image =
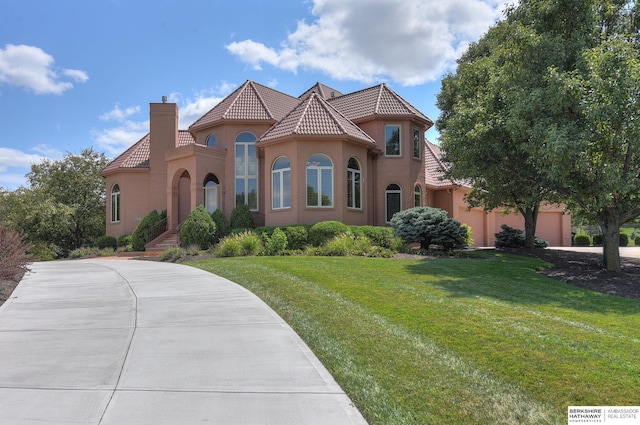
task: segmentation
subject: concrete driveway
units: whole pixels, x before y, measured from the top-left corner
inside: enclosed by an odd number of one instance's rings
[[[0,423],[16,425],[31,424],[171,425],[200,424],[367,424],[349,399],[304,343],[283,320],[254,295],[230,281],[191,267],[157,262],[125,260],[82,260],[34,264],[12,296],[0,309]]]

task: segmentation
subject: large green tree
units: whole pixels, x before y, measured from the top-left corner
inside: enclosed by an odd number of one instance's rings
[[[24,233],[31,243],[53,245],[64,252],[77,248],[105,233],[105,205],[106,199],[104,182],[98,172],[109,162],[104,154],[91,149],[85,149],[79,154],[67,153],[62,160],[48,160],[32,165],[31,170],[27,175],[29,187],[21,187],[14,191],[1,191],[0,196],[0,221],[9,226]]]
[[[509,161],[504,152],[518,155],[526,165],[534,167],[538,180],[552,195],[561,197],[601,226],[604,237],[604,263],[609,270],[620,271],[618,239],[620,225],[638,216],[640,149],[638,109],[638,6],[635,0],[522,0],[507,12],[506,18],[489,31],[477,45],[484,46],[485,58],[492,66],[483,68],[493,75],[482,80],[467,79],[463,85],[467,101],[480,111],[459,107],[455,101],[453,112],[461,116],[458,121],[445,122],[444,135],[453,125],[468,129],[455,139],[462,146],[471,139],[476,128],[493,127],[502,135],[503,144],[494,144],[495,139],[484,136],[490,150],[506,168]],[[501,189],[499,181],[490,180],[486,186],[487,193]],[[500,113],[482,117],[493,110],[499,100]],[[482,178],[494,172],[488,168]],[[514,186],[519,191],[527,187]],[[487,92],[500,95],[487,96]],[[516,180],[510,184],[527,181]]]
[[[470,181],[473,187],[466,197],[470,206],[479,206],[487,210],[502,208],[519,212],[525,219],[525,247],[534,248],[537,217],[541,202],[555,200],[558,196],[549,188],[541,161],[529,152],[528,145],[531,141],[531,133],[509,124],[516,99],[513,90],[524,91],[540,78],[535,69],[524,68],[514,69],[513,55],[528,56],[532,50],[516,49],[528,32],[515,23],[508,21],[502,21],[490,29],[480,41],[471,45],[467,51],[458,61],[456,72],[445,76],[436,102],[442,113],[436,123],[447,167],[444,174],[450,179]]]

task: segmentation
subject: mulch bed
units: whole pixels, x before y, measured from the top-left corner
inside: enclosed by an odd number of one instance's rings
[[[546,249],[508,249],[502,251],[517,255],[523,255],[538,258],[554,265],[553,267],[540,271],[539,273],[551,278],[579,287],[586,288],[591,290],[636,300],[640,300],[640,259],[621,258],[622,266],[622,273],[614,273],[606,271],[602,266],[602,254]],[[9,280],[0,280],[0,306],[8,299],[21,279],[23,274]]]

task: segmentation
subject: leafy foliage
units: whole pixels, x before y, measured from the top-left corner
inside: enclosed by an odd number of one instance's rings
[[[166,210],[159,214],[156,210],[152,210],[148,215],[143,218],[134,231],[131,236],[132,247],[134,251],[144,251],[145,245],[149,242],[147,234],[148,230],[152,228],[161,222],[166,219]]]
[[[495,244],[495,248],[518,248],[525,247],[525,237],[523,229],[515,229],[505,224],[501,225],[502,231],[495,234],[496,239]],[[546,248],[549,244],[536,236],[534,248]]]
[[[23,234],[13,229],[0,225],[0,279],[14,279],[19,274],[28,270],[27,264],[32,260],[28,252],[32,247],[31,243],[26,242]]]
[[[230,225],[231,229],[251,229],[255,227],[254,223],[253,216],[248,205],[244,204],[240,204],[233,209],[230,218]]]
[[[311,226],[301,225],[284,226],[283,231],[287,238],[288,248],[292,250],[301,250],[305,248],[308,243],[309,234],[308,230]]]
[[[328,241],[333,238],[349,231],[349,227],[339,221],[324,221],[314,224],[309,230],[309,242],[312,246],[317,247],[324,245]]]
[[[376,245],[367,237],[350,232],[346,232],[334,237],[319,247],[311,247],[307,249],[307,255],[334,256],[352,256],[379,257],[388,258],[393,256],[395,252],[391,250]]]
[[[203,205],[201,204],[191,212],[185,220],[180,230],[180,241],[182,246],[198,245],[201,249],[206,250],[215,242],[216,234],[216,225],[211,216]]]
[[[264,247],[260,236],[254,232],[246,231],[242,233],[228,236],[221,240],[215,249],[215,255],[219,257],[253,256],[262,254],[264,250]]]
[[[215,244],[221,239],[225,237],[230,233],[231,229],[230,224],[223,212],[219,209],[216,209],[211,215],[213,220],[216,225],[217,232],[216,233],[216,237]]]
[[[99,249],[110,248],[114,249],[115,250],[118,246],[118,242],[116,238],[112,236],[109,236],[103,235],[96,240],[96,245]]]
[[[589,235],[585,234],[577,234],[574,238],[574,245],[578,247],[587,247],[591,245],[591,239]]]
[[[468,231],[469,227],[463,227],[457,220],[447,217],[447,213],[443,210],[429,207],[417,207],[405,210],[396,213],[391,220],[391,224],[397,236],[407,243],[420,243],[421,249],[428,250],[430,245],[439,245],[447,249],[459,248],[464,247],[469,239]]]
[[[265,234],[263,237],[267,255],[282,255],[287,248],[288,244],[286,234],[279,228],[275,228],[270,236]]]

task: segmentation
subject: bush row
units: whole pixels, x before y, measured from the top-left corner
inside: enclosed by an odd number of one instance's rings
[[[601,246],[603,242],[603,236],[598,234],[593,236],[593,238],[586,234],[577,234],[574,238],[574,246],[585,247],[593,245],[594,246]],[[629,245],[630,237],[626,234],[621,233],[619,236],[619,247],[625,247]],[[640,246],[640,236],[635,236],[634,243],[636,246]]]

